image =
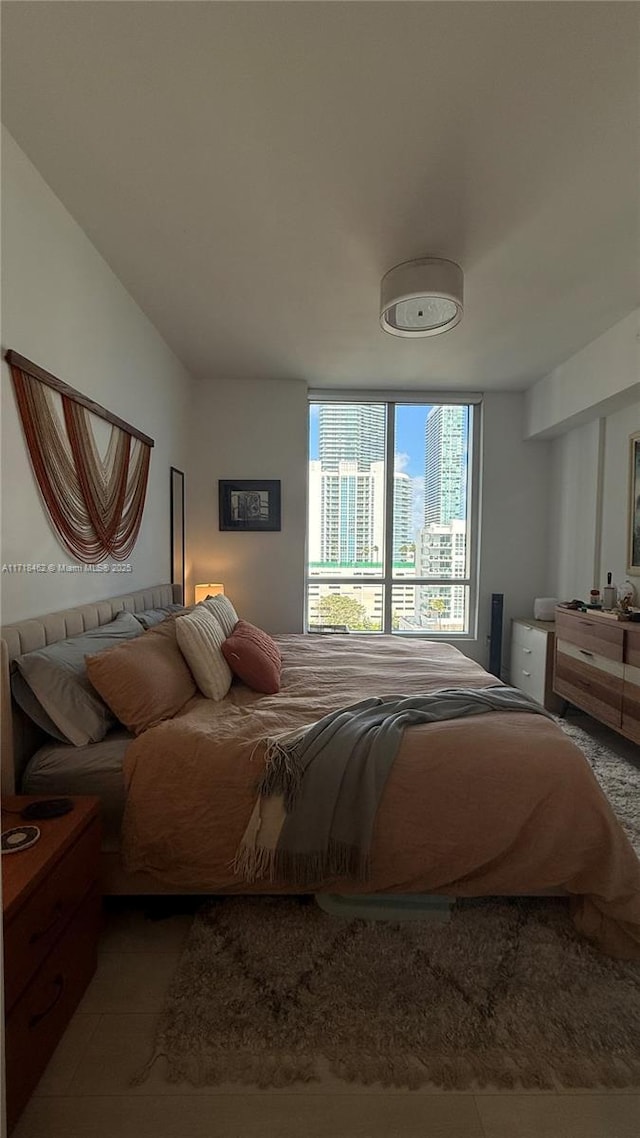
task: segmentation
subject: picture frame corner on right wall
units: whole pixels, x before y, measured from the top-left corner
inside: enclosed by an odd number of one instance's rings
[[[629,443],[629,491],[628,514],[628,546],[627,569],[628,574],[640,576],[640,430],[630,434]]]

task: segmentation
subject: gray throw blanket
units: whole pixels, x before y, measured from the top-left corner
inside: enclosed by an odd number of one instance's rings
[[[369,854],[374,822],[381,795],[398,750],[404,727],[495,711],[528,712],[550,716],[546,710],[515,688],[499,685],[474,689],[448,689],[422,695],[370,698],[348,706],[294,732],[267,740],[266,769],[258,787],[259,796],[233,866],[248,882],[264,876],[303,887],[328,877],[343,876],[366,881],[369,871]]]

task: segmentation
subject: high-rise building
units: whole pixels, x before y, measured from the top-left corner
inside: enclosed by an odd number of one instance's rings
[[[467,587],[445,584],[446,579],[466,577],[467,571],[466,520],[466,483],[467,473],[466,452],[468,433],[468,409],[463,406],[436,405],[427,416],[425,431],[425,523],[418,540],[416,575],[443,580],[440,584],[419,586],[418,604],[421,617],[428,625],[443,631],[461,631],[466,625]]]
[[[385,546],[386,446],[386,408],[382,405],[336,404],[320,404],[318,414],[318,458],[309,463],[309,514],[308,549],[310,582],[308,588],[308,611],[310,624],[318,623],[324,601],[333,596],[348,597],[361,606],[372,630],[381,630],[385,595],[383,586],[347,579],[380,577]],[[392,558],[402,576],[412,576],[415,547],[413,508],[413,481],[406,473],[394,472],[393,489],[394,521]],[[393,586],[392,603],[394,627],[410,627],[414,618],[416,601],[415,587],[398,585]],[[324,575],[346,579],[344,584],[312,581]]]
[[[337,470],[339,462],[346,461],[357,462],[359,471],[368,471],[372,463],[384,461],[385,453],[385,405],[372,403],[355,404],[335,402],[319,405],[319,459],[324,471]]]
[[[443,524],[466,518],[466,471],[465,452],[467,437],[467,407],[438,405],[432,408],[427,417],[425,432],[425,524]]]
[[[467,572],[466,543],[466,521],[455,520],[444,524],[430,523],[421,530],[417,553],[418,575],[435,578],[464,578]],[[419,608],[427,620],[436,619],[438,628],[453,631],[460,631],[465,627],[467,595],[466,587],[462,585],[439,584],[431,586],[424,585],[420,586]]]
[[[405,562],[412,559],[415,548],[413,526],[413,486],[411,478],[403,472],[395,472],[394,477],[393,551],[393,562]]]
[[[375,462],[362,471],[358,462],[353,460],[339,460],[336,469],[326,470],[320,460],[310,462],[309,479],[309,559],[311,563],[331,564],[339,567],[381,561],[384,538],[384,462]]]

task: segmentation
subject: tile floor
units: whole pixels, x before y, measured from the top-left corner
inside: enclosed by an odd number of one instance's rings
[[[200,1089],[165,1083],[160,1060],[142,1086],[131,1086],[131,1078],[149,1058],[156,1017],[193,917],[187,910],[161,920],[149,919],[141,902],[109,904],[97,972],[13,1134],[13,1138],[637,1138],[640,1134],[640,1087],[637,1091],[527,1093],[481,1090],[450,1094],[429,1086],[413,1093],[341,1083],[328,1072],[320,1083],[269,1092],[226,1086]]]

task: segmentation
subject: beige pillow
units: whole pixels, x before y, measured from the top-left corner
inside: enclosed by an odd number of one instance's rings
[[[225,595],[222,594],[203,600],[196,608],[202,608],[210,612],[217,620],[225,635],[225,638],[231,635],[239,618],[237,612],[229,599]]]
[[[232,680],[232,673],[222,653],[222,645],[226,638],[220,623],[203,604],[187,615],[176,619],[176,633],[178,645],[195,679],[199,689],[206,697],[216,701],[223,699],[230,687]]]
[[[86,658],[88,678],[120,722],[137,735],[160,722],[175,715],[196,692],[196,685],[177,644],[175,620],[170,618],[161,624],[137,638],[112,649]]]

